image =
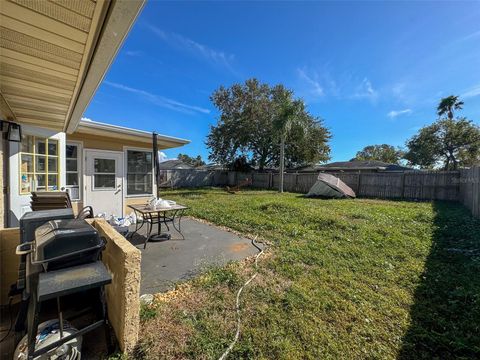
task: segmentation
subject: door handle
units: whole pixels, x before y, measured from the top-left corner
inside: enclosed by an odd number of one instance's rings
[[[119,194],[117,193],[121,191],[121,185],[119,185],[121,184],[117,185],[117,188],[115,192],[113,193],[115,194]]]

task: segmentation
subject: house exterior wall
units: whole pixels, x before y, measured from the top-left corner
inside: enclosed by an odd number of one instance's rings
[[[19,225],[19,220],[25,212],[30,211],[30,205],[31,195],[29,194],[20,192],[20,143],[14,142],[9,142],[4,145],[9,147],[8,160],[8,165],[9,169],[8,174],[8,185],[9,191],[8,195],[9,199],[7,213],[9,227],[15,227]],[[54,139],[58,141],[58,154],[59,178],[58,185],[59,189],[65,186],[65,133],[52,130],[24,125],[22,128],[22,134]]]
[[[125,146],[132,147],[139,147],[143,148],[146,146],[144,142],[127,140],[120,137],[116,138],[108,137],[104,137],[99,135],[91,134],[77,133],[72,134],[67,134],[67,141],[76,141],[83,142],[83,149],[95,149],[115,151],[123,151]]]
[[[2,139],[0,145],[0,228],[6,227],[7,225],[11,227],[18,226],[18,221],[25,211],[29,211],[30,199],[30,195],[19,194],[19,149],[20,147],[18,143],[9,143]],[[115,138],[92,134],[78,133],[71,134],[59,133],[50,130],[28,126],[24,126],[22,131],[26,134],[38,136],[53,137],[59,140],[59,146],[60,150],[59,157],[60,175],[59,188],[62,189],[65,185],[65,143],[74,142],[81,144],[81,149],[94,149],[110,151],[119,151],[125,154],[125,150],[129,148],[147,149],[152,147],[142,141],[136,141],[129,139]],[[144,204],[150,199],[152,195],[142,196],[127,196],[125,191],[123,201],[123,211],[125,215],[131,212],[127,205],[136,204]],[[86,205],[83,198],[83,188],[84,184],[81,184],[81,198],[77,201],[73,201],[73,208],[76,214]],[[85,173],[85,166],[83,157],[80,157],[81,163],[80,167],[82,180]],[[5,191],[8,185],[8,196]],[[9,171],[5,171],[7,166]],[[8,152],[8,158],[5,156]]]
[[[4,228],[6,224],[6,218],[7,198],[6,194],[7,194],[6,164],[8,163],[6,160],[6,150],[5,146],[6,142],[1,136],[0,139],[0,229]]]
[[[82,144],[83,149],[93,149],[111,151],[116,151],[125,152],[125,148],[135,148],[146,149],[148,148],[144,142],[127,140],[120,138],[116,139],[99,135],[79,133],[75,133],[73,134],[67,134],[67,142],[72,141],[77,142]],[[132,196],[130,197],[125,195],[123,201],[123,213],[128,214],[132,212],[132,210],[128,208],[128,205],[139,204],[145,204],[151,199],[151,195],[145,196]],[[85,203],[82,196],[82,199],[78,201],[74,201],[72,204],[75,214],[85,206],[90,205]],[[84,173],[85,166],[82,167]],[[86,160],[82,158],[83,162]]]

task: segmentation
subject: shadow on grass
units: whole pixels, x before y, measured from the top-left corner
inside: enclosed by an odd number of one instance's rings
[[[435,210],[435,226],[430,253],[426,261],[424,272],[420,283],[415,292],[414,304],[410,310],[411,320],[411,325],[403,339],[403,345],[399,355],[399,359],[437,359],[480,358],[480,220],[474,219],[467,210],[459,205],[446,202],[439,202],[434,204]]]

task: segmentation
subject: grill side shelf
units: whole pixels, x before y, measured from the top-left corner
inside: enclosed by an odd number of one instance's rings
[[[54,298],[97,287],[111,283],[112,279],[105,266],[100,260],[95,262],[76,266],[58,270],[40,273],[39,280],[37,298],[38,301],[43,301]]]

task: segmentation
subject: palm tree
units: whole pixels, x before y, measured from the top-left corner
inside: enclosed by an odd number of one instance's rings
[[[285,158],[285,147],[286,137],[295,121],[301,121],[301,119],[298,115],[303,106],[303,102],[300,100],[292,100],[292,91],[286,91],[281,94],[278,102],[279,104],[278,114],[274,122],[275,129],[280,138],[280,161],[279,176],[279,192],[283,193]]]
[[[437,113],[440,117],[446,114],[449,120],[453,120],[454,116],[454,110],[460,110],[463,108],[464,102],[459,100],[458,96],[451,95],[451,96],[446,97],[441,99],[439,104],[437,108]]]

